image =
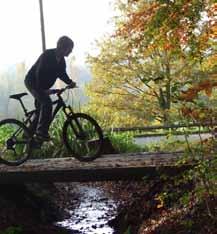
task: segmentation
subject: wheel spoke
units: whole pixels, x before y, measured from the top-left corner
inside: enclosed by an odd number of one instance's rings
[[[16,120],[12,119],[8,119],[0,122],[0,157],[3,161],[5,164],[12,165],[18,165],[23,162],[27,159],[29,154],[30,154],[30,143],[28,140],[24,139],[24,135],[29,137],[27,128],[20,122]]]
[[[72,151],[73,155],[80,160],[87,161],[93,160],[94,159],[100,155],[102,144],[103,137],[102,132],[95,120],[94,120],[90,117],[84,114],[75,114],[75,117],[71,119],[72,120],[65,125],[65,130],[64,130],[66,146]]]

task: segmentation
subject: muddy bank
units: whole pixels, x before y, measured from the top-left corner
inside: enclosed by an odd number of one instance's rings
[[[209,208],[213,217],[210,217],[208,213],[206,201],[203,199],[198,199],[193,192],[194,185],[191,183],[176,184],[173,178],[161,179],[139,182],[121,182],[115,186],[114,193],[123,200],[123,204],[119,208],[116,217],[112,220],[109,221],[109,225],[114,228],[116,234],[130,233],[131,234],[172,234],[176,233],[187,234],[187,233],[194,234],[217,234],[217,197],[214,196],[209,199]],[[188,203],[182,203],[178,201],[186,192],[190,192],[191,195]],[[164,201],[160,198],[165,191],[169,196]],[[115,185],[114,184],[107,184],[106,187],[112,187]]]
[[[0,230],[3,234],[7,230],[11,230],[11,233],[34,234],[45,234],[69,233],[65,230],[63,228],[57,227],[52,224],[54,220],[58,220],[63,218],[64,214],[63,213],[56,204],[55,200],[59,196],[56,187],[51,184],[42,185],[34,184],[30,184],[26,185],[1,185],[0,196]]]

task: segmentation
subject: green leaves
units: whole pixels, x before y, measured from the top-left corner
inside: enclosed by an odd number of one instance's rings
[[[202,14],[210,4],[210,1],[196,0],[187,1],[183,0],[171,1],[161,0],[163,1],[136,1],[130,2],[118,1],[117,6],[119,7],[120,17],[116,19],[116,33],[98,42],[99,53],[97,56],[89,55],[88,60],[92,72],[93,80],[87,88],[90,97],[89,108],[99,116],[103,116],[105,121],[105,111],[108,123],[117,126],[128,126],[132,123],[135,125],[144,125],[144,122],[154,119],[163,122],[167,122],[171,119],[176,119],[178,115],[177,108],[178,97],[183,86],[188,83],[191,84],[201,78],[196,75],[203,73],[203,80],[207,76],[208,70],[215,65],[215,58],[205,52],[211,49],[213,52],[213,45],[207,43],[208,39],[206,35],[208,25],[205,21],[202,25],[201,20]],[[205,105],[205,100],[200,100],[200,106]],[[125,114],[127,118],[122,118]],[[198,34],[194,34],[197,30]],[[209,89],[206,93],[210,93]]]

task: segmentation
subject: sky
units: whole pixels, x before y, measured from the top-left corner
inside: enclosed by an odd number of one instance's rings
[[[74,50],[71,55],[75,57],[77,63],[81,65],[85,63],[85,55],[93,49],[95,40],[100,38],[105,34],[111,32],[113,28],[111,23],[109,23],[114,13],[112,3],[115,0],[44,0],[44,16],[45,24],[46,48],[54,48],[59,37],[63,35],[66,35],[72,38],[75,44]],[[31,64],[35,61],[42,51],[41,38],[40,18],[39,11],[39,0],[1,0],[0,15],[0,27],[1,31],[0,44],[0,69],[24,61]]]

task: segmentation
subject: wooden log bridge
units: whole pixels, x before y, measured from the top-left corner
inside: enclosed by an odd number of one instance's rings
[[[127,180],[140,179],[145,176],[159,176],[159,174],[163,172],[172,175],[178,173],[182,168],[175,165],[178,159],[182,156],[182,152],[176,152],[172,153],[136,153],[105,155],[91,162],[81,162],[72,157],[47,159],[35,159],[29,160],[23,164],[15,167],[0,165],[0,183],[3,184],[30,183],[37,182],[41,183],[46,182],[63,182],[76,181],[80,182],[85,181],[122,180]]]

